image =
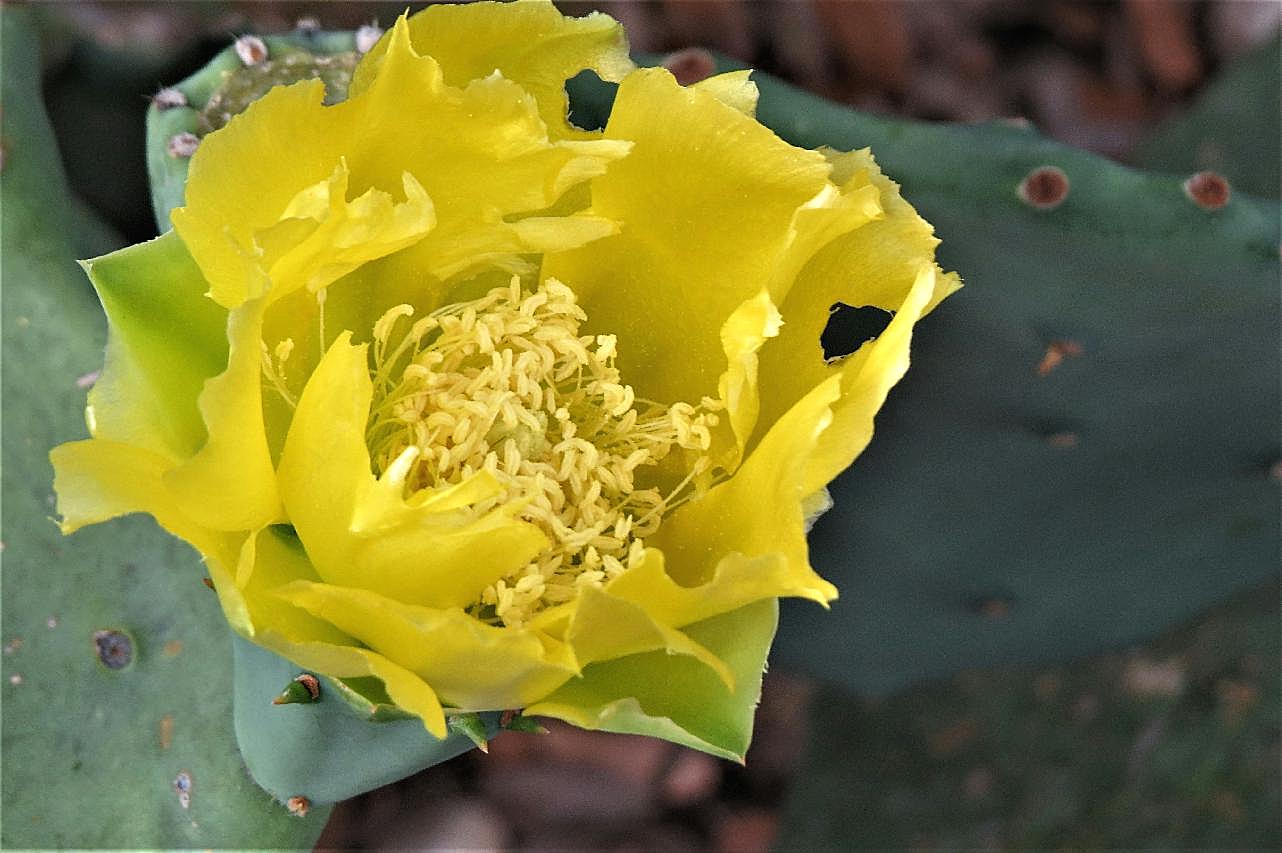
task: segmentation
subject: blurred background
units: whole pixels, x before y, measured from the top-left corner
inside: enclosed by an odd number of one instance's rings
[[[319,844],[323,848],[393,847],[642,850],[742,850],[874,847],[1021,849],[1154,847],[1276,849],[1280,846],[1278,589],[1275,583],[1244,594],[1147,645],[1038,670],[974,671],[877,700],[853,698],[792,674],[769,672],[746,768],[657,741],[552,728],[545,736],[510,734],[495,741],[488,756],[476,752],[340,806]],[[1253,133],[1277,138],[1277,41],[1282,3],[1260,0],[1229,2],[963,0],[688,2],[559,3],[568,14],[600,9],[624,21],[635,51],[663,54],[694,46],[709,47],[835,101],[876,113],[937,121],[1026,120],[1050,137],[1125,163],[1142,162],[1185,174],[1205,167],[1231,174],[1235,190],[1278,198],[1278,158],[1243,164],[1232,139]],[[129,243],[155,234],[147,194],[142,123],[149,94],[193,72],[240,33],[290,30],[300,22],[331,30],[392,21],[404,6],[394,3],[84,3],[43,5],[50,46],[45,95],[73,187]],[[1171,124],[1212,98],[1232,129],[1225,142],[1192,143]],[[1232,74],[1265,86],[1265,99],[1214,82]]]

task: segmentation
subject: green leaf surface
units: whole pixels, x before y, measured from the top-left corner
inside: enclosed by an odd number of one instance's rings
[[[201,584],[203,570],[195,554],[146,520],[134,517],[63,538],[54,522],[48,451],[54,444],[85,435],[83,377],[101,366],[105,330],[101,311],[74,260],[78,252],[106,249],[102,226],[78,231],[86,216],[70,199],[49,127],[40,109],[37,40],[26,8],[1,9],[4,170],[0,180],[0,274],[3,278],[3,643],[3,822],[0,845],[8,849],[66,847],[123,848],[309,847],[324,826],[326,809],[315,809],[306,819],[293,818],[250,780],[236,751],[232,720],[228,631],[214,595]]]
[[[1276,200],[1282,193],[1282,40],[1278,38],[1233,63],[1197,97],[1191,108],[1164,123],[1139,147],[1134,161],[1143,168],[1184,175],[1208,169],[1226,176],[1235,190]]]

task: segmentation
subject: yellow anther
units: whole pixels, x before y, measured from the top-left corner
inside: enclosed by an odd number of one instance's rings
[[[406,492],[458,483],[479,471],[489,471],[503,487],[499,495],[473,509],[477,514],[519,500],[521,518],[540,527],[551,543],[534,561],[485,588],[471,612],[492,623],[519,626],[544,608],[574,599],[585,586],[600,586],[643,559],[645,537],[654,533],[668,509],[690,496],[696,476],[706,471],[718,401],[704,399],[698,408],[682,402],[669,406],[639,400],[616,368],[617,337],[578,334],[586,316],[569,287],[550,279],[528,293],[515,278],[479,299],[445,306],[418,320],[398,338],[399,321],[414,314],[409,305],[397,305],[375,324],[372,375],[376,393],[366,434],[375,470],[389,483],[403,482]],[[668,494],[635,485],[637,471],[656,465],[675,449],[685,450],[689,475]]]

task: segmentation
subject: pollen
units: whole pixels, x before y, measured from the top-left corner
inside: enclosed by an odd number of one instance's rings
[[[405,474],[405,493],[457,484],[484,470],[497,480],[503,492],[471,510],[479,514],[503,503],[520,505],[519,517],[539,527],[550,544],[536,559],[487,587],[468,611],[489,624],[520,626],[541,611],[573,600],[585,586],[600,587],[642,560],[645,538],[655,533],[665,515],[718,475],[709,456],[722,404],[710,398],[666,405],[638,398],[616,367],[618,340],[613,334],[580,335],[586,316],[569,287],[552,278],[527,291],[518,278],[476,300],[451,304],[415,320],[413,307],[401,304],[385,312],[374,326],[371,371],[375,395],[366,435],[376,475],[394,467]]]

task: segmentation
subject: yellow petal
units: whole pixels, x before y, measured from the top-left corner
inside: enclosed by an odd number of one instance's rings
[[[269,300],[275,301],[304,286],[313,293],[328,286],[367,262],[380,258],[419,241],[436,224],[433,203],[419,182],[408,172],[402,173],[401,184],[405,202],[396,204],[390,194],[371,187],[351,202],[346,199],[349,176],[345,160],[341,160],[329,179],[301,191],[286,208],[277,227],[287,226],[285,235],[274,235],[270,231],[258,233],[258,242],[263,249],[261,263],[268,271],[270,286]]]
[[[857,228],[831,238],[799,268],[779,305],[784,324],[780,335],[763,347],[760,353],[761,418],[768,424],[835,370],[824,362],[820,339],[835,304],[842,303],[853,307],[874,306],[890,311],[900,310],[917,280],[922,264],[932,264],[937,243],[933,230],[899,194],[897,186],[881,174],[867,149],[849,153],[825,152],[834,166],[833,176],[847,194],[875,189],[883,215]],[[926,313],[961,285],[955,274],[937,274],[935,288],[922,312]]]
[[[476,710],[522,707],[550,692],[579,671],[573,656],[565,645],[535,631],[488,626],[458,609],[439,609],[414,606],[365,590],[313,583],[299,582],[279,590],[279,597],[330,623],[423,679],[451,706]]]
[[[836,589],[813,572],[808,560],[802,503],[814,489],[808,487],[806,460],[814,451],[822,433],[832,421],[831,407],[840,393],[840,377],[835,376],[821,384],[776,422],[734,475],[674,511],[647,543],[664,551],[668,574],[681,586],[698,587],[714,579],[723,561],[779,555],[785,560],[787,584],[774,595],[801,595],[823,603],[836,597]]]
[[[262,319],[266,301],[259,298],[233,310],[228,317],[229,360],[225,372],[207,381],[199,399],[199,408],[207,428],[208,440],[196,455],[165,474],[165,484],[181,510],[206,527],[225,531],[252,530],[281,519],[282,511],[263,418],[262,399]]]
[[[568,107],[564,83],[584,69],[592,69],[604,80],[618,82],[632,69],[623,28],[609,16],[594,12],[582,18],[565,17],[547,0],[531,2],[447,4],[430,6],[409,19],[409,33],[415,50],[439,61],[447,83],[459,87],[495,72],[519,84],[537,100],[539,114],[555,136],[585,136],[565,121]],[[355,93],[366,89],[390,41],[384,38],[357,69],[350,89]]]
[[[727,415],[736,441],[729,457],[717,461],[724,470],[734,470],[740,462],[741,455],[756,425],[759,409],[757,388],[758,352],[768,339],[779,334],[782,318],[765,288],[754,298],[747,300],[734,311],[722,327],[720,337],[727,360],[727,369],[719,381],[718,390],[719,398],[725,403]]]
[[[372,391],[364,345],[351,346],[349,333],[342,334],[311,375],[293,417],[277,473],[284,506],[321,578],[339,586],[360,586],[404,602],[436,607],[464,606],[476,600],[484,587],[508,572],[525,564],[546,546],[546,539],[536,526],[516,519],[517,505],[502,506],[478,517],[469,509],[441,509],[427,502],[389,510],[389,494],[373,475],[364,437]],[[379,518],[389,511],[395,512],[394,523]]]
[[[208,278],[215,301],[230,308],[274,285],[282,293],[299,286],[319,287],[360,263],[394,253],[402,244],[415,243],[400,262],[383,271],[426,283],[486,265],[494,256],[513,262],[530,251],[513,222],[548,208],[570,187],[604,171],[608,163],[626,154],[628,143],[610,140],[550,141],[535,100],[511,80],[488,75],[459,89],[446,84],[436,60],[416,53],[410,43],[409,26],[403,18],[388,36],[365,88],[338,105],[322,107],[323,87],[318,80],[274,89],[221,129],[205,138],[190,164],[185,207],[173,211],[175,227]],[[552,244],[563,247],[593,236],[571,221],[568,236]],[[437,223],[424,240],[413,241],[427,231],[433,206]],[[494,234],[502,235],[502,245],[491,245]]]
[[[814,450],[806,459],[805,491],[809,494],[823,488],[860,454],[872,439],[874,417],[884,403],[890,388],[902,378],[909,366],[909,349],[913,327],[938,291],[937,277],[934,264],[922,264],[914,284],[890,323],[878,338],[868,343],[835,367],[841,378],[841,398],[833,407],[833,422],[820,438]]]
[[[757,86],[750,78],[751,69],[743,69],[715,75],[695,83],[691,88],[711,94],[723,103],[750,117],[755,117],[759,94]]]
[[[681,88],[665,69],[644,69],[631,74],[620,87],[606,132],[607,138],[633,141],[633,151],[592,184],[592,213],[625,223],[623,231],[574,251],[551,256],[544,263],[545,275],[558,278],[578,291],[592,331],[619,335],[619,367],[641,397],[662,401],[695,400],[714,393],[726,363],[718,332],[735,309],[766,286],[772,269],[789,241],[789,227],[796,210],[826,187],[830,167],[820,154],[788,146],[767,129],[705,91]]]

